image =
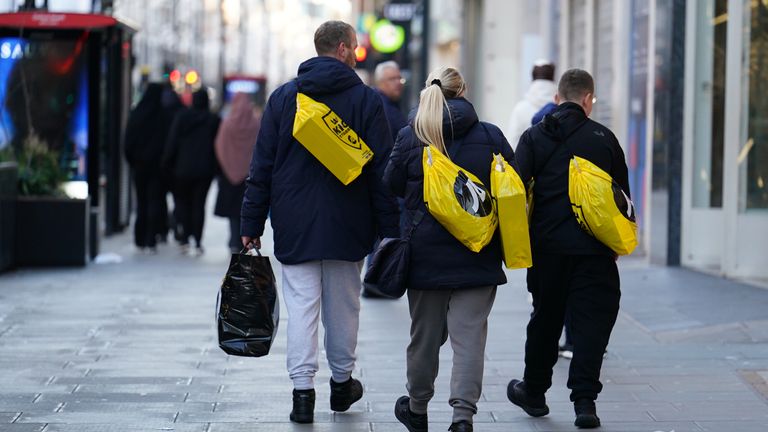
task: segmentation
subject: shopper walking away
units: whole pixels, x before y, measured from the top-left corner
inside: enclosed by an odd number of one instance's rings
[[[574,155],[587,159],[601,168],[629,195],[628,172],[622,150],[613,133],[606,127],[588,118],[592,110],[594,83],[589,73],[579,69],[570,69],[560,79],[556,101],[559,105],[555,111],[523,134],[517,149],[517,158],[523,182],[535,179],[533,187],[533,212],[530,220],[533,262],[527,276],[528,289],[533,295],[533,312],[528,324],[525,351],[525,368],[523,380],[511,380],[507,389],[508,398],[531,416],[543,416],[549,413],[544,394],[552,384],[552,369],[558,358],[558,343],[567,310],[573,341],[573,355],[570,365],[568,383],[576,415],[575,425],[584,428],[599,427],[600,421],[596,412],[595,401],[602,388],[599,378],[604,353],[619,310],[620,281],[613,251],[581,229],[571,209],[568,191],[570,157]]]
[[[238,92],[233,98],[230,110],[226,118],[222,122],[215,140],[215,152],[221,171],[218,177],[218,193],[214,211],[215,215],[228,218],[230,226],[230,235],[228,246],[232,253],[238,252],[242,247],[240,236],[240,214],[245,188],[245,182],[260,126],[260,116],[247,94]]]
[[[243,244],[259,247],[269,211],[274,235],[275,257],[282,263],[284,300],[290,317],[287,324],[287,368],[294,387],[291,420],[300,423],[313,423],[315,392],[314,378],[318,368],[318,325],[321,314],[325,332],[325,349],[332,376],[330,383],[330,406],[333,411],[345,411],[363,396],[362,384],[351,376],[355,365],[361,289],[360,274],[363,259],[371,250],[376,237],[397,237],[399,233],[396,202],[382,184],[381,178],[393,144],[381,100],[374,90],[364,85],[353,69],[355,63],[356,33],[353,27],[340,21],[327,21],[316,30],[314,42],[318,56],[300,64],[297,78],[277,88],[266,105],[250,169],[242,211],[241,231]],[[372,157],[363,167],[361,175],[345,185],[294,137],[292,132],[297,109],[296,99],[299,93],[327,106],[336,114],[327,120],[336,123],[332,131],[343,134],[345,140],[363,139],[372,152]]]
[[[156,254],[157,235],[161,233],[163,222],[162,210],[164,197],[162,183],[161,160],[171,122],[168,112],[164,109],[162,101],[164,86],[159,83],[150,83],[135,108],[130,112],[125,133],[125,157],[131,169],[136,195],[136,216],[134,226],[134,242],[141,252]]]
[[[497,286],[507,282],[501,266],[502,256],[498,232],[490,243],[477,254],[458,240],[430,215],[425,205],[422,154],[428,142],[433,150],[449,155],[453,162],[475,175],[486,185],[490,185],[490,170],[494,154],[500,154],[514,167],[514,152],[497,126],[480,122],[472,104],[464,98],[466,83],[459,72],[452,68],[441,68],[432,72],[427,79],[414,122],[400,132],[385,173],[385,181],[396,195],[405,198],[406,226],[413,226],[410,242],[411,251],[407,291],[411,319],[410,342],[407,349],[407,396],[402,396],[395,405],[395,416],[411,431],[427,431],[427,406],[434,394],[434,383],[438,370],[440,348],[449,336],[454,353],[449,403],[453,408],[453,421],[449,430],[456,432],[473,431],[473,419],[481,393],[488,317],[495,298]]]
[[[182,229],[181,243],[183,251],[188,251],[190,255],[197,256],[203,254],[202,238],[205,216],[205,202],[211,182],[217,171],[217,164],[214,149],[214,144],[220,121],[218,116],[210,112],[208,91],[204,88],[194,93],[191,108],[180,112],[176,117],[172,125],[163,159],[163,166],[171,173],[178,211],[175,213],[180,220]],[[188,243],[190,237],[195,241],[195,249],[189,248]]]

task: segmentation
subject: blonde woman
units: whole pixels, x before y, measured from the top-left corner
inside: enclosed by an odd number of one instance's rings
[[[498,235],[479,253],[472,252],[432,217],[424,204],[422,154],[427,145],[447,155],[459,166],[475,175],[488,187],[492,155],[500,153],[514,167],[513,151],[498,126],[480,122],[472,104],[465,99],[466,84],[461,74],[455,68],[439,68],[431,73],[427,79],[414,120],[399,133],[383,179],[396,195],[404,198],[407,227],[412,227],[410,271],[407,284],[411,326],[411,340],[407,350],[407,396],[400,397],[395,406],[395,416],[412,432],[428,431],[427,406],[434,393],[434,382],[438,372],[439,350],[449,337],[454,352],[449,404],[453,407],[453,419],[449,430],[455,432],[473,431],[473,417],[477,410],[476,404],[481,395],[488,316],[494,302],[497,286],[507,282],[501,266],[502,257]]]

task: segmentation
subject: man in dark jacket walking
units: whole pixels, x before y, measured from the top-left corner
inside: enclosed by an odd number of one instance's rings
[[[549,413],[544,394],[552,384],[552,369],[558,358],[558,343],[567,309],[569,316],[574,347],[568,382],[576,415],[575,425],[582,428],[592,428],[600,425],[594,402],[602,389],[599,378],[603,355],[619,310],[620,282],[614,254],[609,248],[580,228],[571,209],[568,192],[570,158],[574,155],[587,159],[608,173],[629,196],[628,171],[622,150],[613,133],[602,125],[588,118],[593,105],[594,81],[588,72],[572,68],[564,73],[558,85],[557,109],[523,134],[517,147],[516,156],[522,179],[527,184],[533,178],[533,211],[530,223],[533,258],[533,266],[528,270],[527,283],[533,298],[533,311],[527,329],[524,380],[510,380],[507,392],[508,398],[532,416],[543,416]]]
[[[408,124],[405,116],[398,105],[404,88],[404,82],[398,64],[394,61],[386,61],[377,65],[374,72],[374,78],[375,90],[381,98],[393,140],[396,139],[399,131]],[[388,298],[380,293],[374,285],[364,283],[363,286],[362,296],[372,298]],[[398,199],[400,214],[400,226],[403,227],[405,222],[404,218],[405,216],[404,207],[402,199]],[[370,268],[371,256],[368,256],[367,263]]]
[[[318,57],[311,58],[300,65],[297,78],[279,87],[271,96],[266,106],[250,169],[241,215],[241,233],[244,246],[251,243],[259,247],[267,215],[271,213],[276,258],[282,263],[284,300],[291,318],[288,322],[287,368],[294,385],[291,420],[300,423],[312,423],[315,397],[314,377],[318,369],[318,323],[321,311],[325,334],[325,350],[332,374],[330,404],[332,411],[345,411],[363,395],[361,382],[351,377],[355,365],[360,303],[360,273],[363,258],[371,251],[375,237],[399,237],[397,204],[380,181],[393,144],[381,100],[377,93],[363,84],[353,69],[355,62],[356,34],[351,25],[338,21],[330,21],[321,25],[315,33],[314,42]],[[292,135],[298,92],[330,107],[372,149],[373,157],[364,167],[361,175],[345,186]]]
[[[396,139],[399,131],[407,125],[407,121],[398,104],[401,98],[404,87],[404,81],[401,75],[400,69],[397,63],[393,61],[386,61],[377,65],[374,72],[375,89],[380,96],[382,100],[390,129],[393,139]]]

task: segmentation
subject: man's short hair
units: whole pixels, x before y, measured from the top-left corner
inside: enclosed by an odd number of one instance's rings
[[[532,69],[532,80],[542,79],[552,81],[554,81],[555,68],[554,64],[546,60],[537,60]]]
[[[399,70],[399,65],[394,60],[390,60],[378,64],[374,71],[374,82],[379,83],[383,77],[384,70],[391,69],[395,69]]]
[[[344,42],[347,46],[351,46],[352,35],[355,29],[350,25],[341,21],[327,21],[320,25],[314,35],[314,43],[317,54],[322,55],[334,54],[340,43]]]
[[[587,94],[594,94],[594,82],[592,76],[584,70],[574,68],[564,72],[560,79],[558,86],[558,94],[562,100],[577,102]]]

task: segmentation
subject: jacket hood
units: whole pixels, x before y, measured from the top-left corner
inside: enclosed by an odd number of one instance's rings
[[[550,114],[545,115],[542,121],[537,125],[544,134],[555,140],[563,140],[578,128],[588,119],[584,110],[580,105],[572,102],[566,102],[561,104]]]
[[[536,107],[541,107],[550,102],[553,102],[555,94],[557,93],[557,87],[553,81],[541,79],[533,80],[526,94],[524,98]]]
[[[337,93],[357,85],[362,85],[362,81],[351,67],[334,58],[325,56],[319,56],[310,59],[304,62],[299,66],[298,73],[296,80],[298,90],[303,93],[319,95],[324,94]]]
[[[450,110],[450,118],[448,110],[444,109],[443,114],[443,133],[446,140],[451,139],[451,137],[461,137],[466,135],[479,120],[473,105],[469,101],[462,97],[458,98],[447,99],[447,103]],[[409,112],[408,119],[408,124],[413,125],[418,108],[417,106]]]

